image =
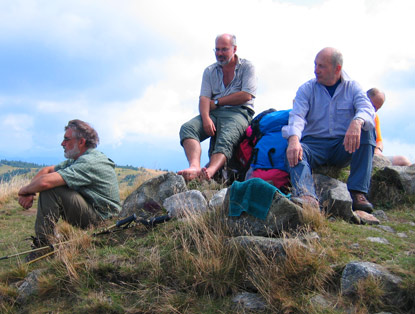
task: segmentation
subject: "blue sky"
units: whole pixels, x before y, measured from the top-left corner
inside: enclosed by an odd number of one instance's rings
[[[376,86],[386,92],[386,103],[379,113],[385,147],[384,154],[404,154],[415,162],[415,111],[413,107],[415,96],[415,45],[411,32],[415,27],[415,3],[410,0],[330,0],[308,1],[233,0],[191,1],[76,0],[68,1],[26,0],[0,0],[0,158],[24,160],[47,164],[57,163],[63,159],[63,151],[60,145],[67,120],[77,118],[90,122],[97,130],[101,139],[100,149],[118,164],[177,171],[188,166],[177,136],[180,125],[198,113],[198,99],[202,74],[205,67],[215,61],[213,51],[215,35],[228,31],[237,35],[238,55],[250,60],[256,65],[259,85],[255,106],[257,112],[270,108],[283,109],[290,108],[297,89],[302,83],[313,77],[313,64],[316,53],[323,47],[332,46],[342,51],[344,56],[344,69],[366,89]],[[207,143],[203,144],[203,163],[207,161]]]

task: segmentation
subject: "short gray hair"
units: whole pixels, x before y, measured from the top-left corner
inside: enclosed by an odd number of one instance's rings
[[[332,58],[332,63],[335,68],[338,65],[343,66],[343,56],[341,52],[336,49],[333,49]]]
[[[65,132],[67,129],[71,129],[75,134],[74,135],[77,139],[84,138],[86,142],[86,144],[85,144],[87,148],[96,148],[99,143],[99,138],[97,133],[95,129],[93,128],[87,123],[83,121],[76,119],[69,121],[67,126],[65,128]]]
[[[215,44],[219,38],[225,36],[231,37],[230,38],[232,46],[237,46],[236,40],[236,36],[232,34],[229,34],[226,33],[218,35],[217,36],[215,40]]]

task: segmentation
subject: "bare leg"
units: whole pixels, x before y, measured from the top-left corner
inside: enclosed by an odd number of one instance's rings
[[[407,157],[403,156],[393,156],[392,165],[397,166],[410,166],[411,164],[410,160]]]
[[[210,180],[214,175],[217,171],[225,165],[226,159],[225,155],[221,153],[216,153],[211,156],[209,164],[207,168],[205,166],[202,170],[202,175],[203,179],[208,180]]]
[[[178,174],[183,176],[186,181],[194,179],[200,176],[201,174],[200,160],[201,156],[201,145],[197,140],[193,139],[185,139],[183,142],[183,147],[185,151],[186,156],[189,163],[189,168],[179,171]]]

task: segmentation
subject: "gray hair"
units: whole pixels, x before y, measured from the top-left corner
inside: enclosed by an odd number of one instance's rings
[[[74,135],[77,139],[84,138],[86,142],[86,147],[89,148],[96,148],[99,143],[99,138],[97,133],[94,128],[93,128],[87,123],[83,121],[76,119],[69,121],[67,126],[65,126],[65,131],[70,128],[74,133]]]
[[[218,39],[224,36],[226,36],[230,38],[232,46],[237,46],[236,40],[236,36],[232,34],[229,34],[226,33],[218,35],[217,36],[215,40],[216,43]]]
[[[343,56],[341,52],[336,49],[333,49],[332,58],[332,63],[335,68],[338,65],[343,66]]]

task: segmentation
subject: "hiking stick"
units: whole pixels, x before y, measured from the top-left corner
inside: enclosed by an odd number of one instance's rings
[[[41,256],[26,263],[24,264],[29,265],[38,261],[52,255],[57,251],[54,250],[50,252],[49,252],[44,255]]]
[[[141,223],[146,226],[151,227],[164,222],[168,221],[172,218],[168,215],[161,216],[149,219],[137,219],[136,213],[122,220],[121,220],[105,229],[99,232],[93,233],[92,236],[96,236],[98,235],[110,233],[112,229],[122,227],[125,229],[133,222],[137,222]],[[71,242],[78,239],[72,239],[67,241],[61,242],[55,244],[33,249],[18,253],[1,257],[0,256],[0,260],[3,260],[19,256],[26,254],[43,250],[50,248],[50,249],[54,250],[54,247]],[[44,256],[42,256],[39,258],[30,262],[36,261],[43,258],[53,254],[49,254],[50,252]],[[51,251],[54,252],[56,251]]]
[[[134,214],[122,220],[121,220],[105,229],[99,232],[95,233],[93,233],[93,236],[110,233],[112,229],[116,228],[117,227],[123,227],[123,229],[126,229],[133,222],[137,223],[137,222],[149,227],[152,227],[156,225],[170,220],[172,218],[168,215],[166,215],[148,219],[138,219],[136,215],[137,214]]]
[[[0,257],[0,260],[8,259],[11,258],[26,254],[33,252],[35,252],[50,248],[54,250],[54,246],[59,246],[59,245],[68,243],[73,241],[77,239],[68,240],[68,241],[60,242],[55,244],[42,247],[29,250],[11,255]]]

